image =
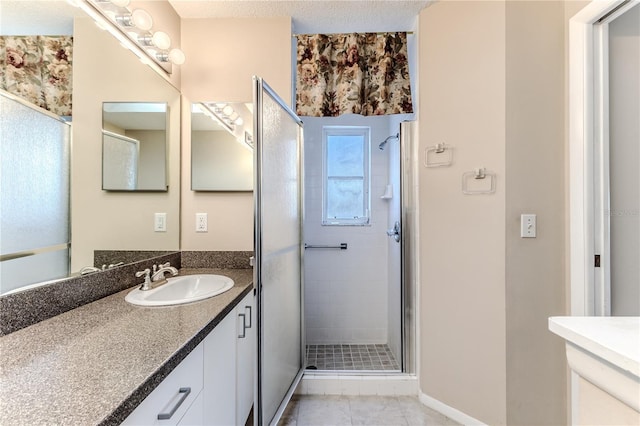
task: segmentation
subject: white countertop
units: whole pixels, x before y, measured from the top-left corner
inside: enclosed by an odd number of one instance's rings
[[[640,376],[640,317],[550,317],[549,322],[549,329],[566,340],[583,349],[638,377]]]

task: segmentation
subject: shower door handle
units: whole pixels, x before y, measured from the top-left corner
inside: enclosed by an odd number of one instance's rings
[[[386,231],[388,236],[393,237],[396,242],[400,242],[401,237],[400,232],[401,229],[399,221],[396,221],[393,228]]]

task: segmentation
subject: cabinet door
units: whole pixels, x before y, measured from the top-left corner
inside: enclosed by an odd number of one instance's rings
[[[203,425],[203,392],[200,392],[195,400],[178,424],[180,426],[199,426]]]
[[[236,316],[234,310],[223,319],[204,340],[204,387],[203,391],[204,417],[204,425],[236,425],[236,343]]]
[[[203,362],[203,345],[200,344],[156,387],[124,421],[122,425],[177,425],[179,421],[185,414],[203,388],[202,370]]]
[[[248,294],[236,308],[237,314],[241,321],[238,322],[239,330],[237,341],[237,406],[236,408],[238,424],[245,424],[253,405],[254,395],[254,371],[256,362],[255,353],[257,335],[256,332],[257,324],[255,316],[254,301],[253,291]],[[243,318],[239,314],[244,314]]]

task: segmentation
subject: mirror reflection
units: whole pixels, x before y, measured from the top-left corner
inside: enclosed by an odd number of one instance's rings
[[[3,1],[0,17],[0,37],[36,35],[72,35],[73,106],[70,133],[74,143],[69,145],[71,177],[51,168],[51,161],[58,154],[42,150],[45,160],[37,162],[38,158],[25,151],[15,153],[31,163],[15,161],[15,157],[2,155],[3,188],[0,193],[1,219],[16,217],[30,229],[56,230],[55,238],[33,244],[26,239],[21,226],[12,227],[13,233],[2,232],[2,251],[0,258],[0,294],[79,274],[87,266],[116,265],[153,257],[160,254],[179,250],[180,198],[180,93],[171,83],[144,64],[107,32],[101,30],[82,11],[63,0],[42,2]],[[103,102],[135,104],[141,101],[148,104],[165,106],[164,123],[166,133],[164,158],[155,161],[163,171],[161,190],[141,192],[103,191],[102,186]],[[13,123],[20,128],[28,128],[38,135],[54,135],[51,130],[36,122],[32,117],[26,118],[3,107],[0,121]],[[68,209],[65,217],[48,212],[49,204],[44,202],[52,183],[65,179],[71,185],[57,198]],[[43,184],[33,185],[30,190],[19,186],[13,178],[5,179],[6,174],[26,172],[42,176]],[[166,231],[154,231],[154,217],[156,213],[166,213]],[[58,256],[56,267],[32,266],[33,260]],[[11,145],[20,150],[24,143],[17,132],[0,132],[0,137],[23,142]],[[28,202],[30,207],[17,209]],[[44,141],[43,137],[37,136],[35,140]],[[72,240],[63,238],[71,234]]]
[[[251,117],[250,105],[242,103],[206,102],[192,104],[191,111],[191,189],[195,191],[253,191],[253,163]]]
[[[124,102],[103,102],[103,126],[102,130],[103,152],[103,175],[102,189],[117,191],[167,191],[166,179],[167,123],[168,108],[166,103]]]

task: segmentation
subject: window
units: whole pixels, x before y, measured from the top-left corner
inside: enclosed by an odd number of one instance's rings
[[[331,127],[323,127],[323,225],[364,225],[369,223],[370,195],[369,187],[370,143],[370,131],[368,127]]]

